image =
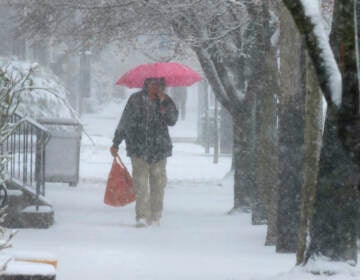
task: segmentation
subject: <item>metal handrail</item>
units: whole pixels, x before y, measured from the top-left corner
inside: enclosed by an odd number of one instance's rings
[[[37,127],[37,128],[46,132],[50,135],[50,134],[47,128],[41,124],[32,119],[33,118],[28,117],[24,117],[23,120],[24,121],[28,122],[29,123],[35,127]]]
[[[41,118],[37,119],[37,122],[43,125],[50,125],[67,126],[71,126],[82,127],[82,124],[76,120],[67,118]]]
[[[15,126],[12,132],[0,147],[1,154],[9,157],[6,167],[7,174],[10,180],[13,179],[21,183],[25,187],[33,189],[38,201],[40,195],[45,196],[45,148],[51,137],[51,135],[47,128],[28,117],[24,117],[16,113],[9,117],[9,123],[15,125]]]
[[[6,205],[8,198],[7,188],[6,187],[4,183],[1,183],[0,186],[0,208],[2,208]]]

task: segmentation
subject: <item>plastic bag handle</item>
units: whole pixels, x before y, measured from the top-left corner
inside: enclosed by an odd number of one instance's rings
[[[118,154],[115,158],[116,161],[124,170],[125,166],[122,161],[119,155]]]

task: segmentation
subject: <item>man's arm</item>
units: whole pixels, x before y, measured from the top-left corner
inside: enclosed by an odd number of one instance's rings
[[[117,149],[121,143],[126,137],[126,124],[128,123],[129,119],[129,114],[131,111],[131,105],[130,98],[125,107],[119,122],[114,134],[113,143],[113,147]]]

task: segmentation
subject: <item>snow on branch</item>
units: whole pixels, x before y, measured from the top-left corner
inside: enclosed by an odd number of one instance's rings
[[[310,17],[312,22],[314,25],[314,32],[318,39],[319,45],[322,51],[321,55],[322,55],[330,80],[329,82],[332,90],[332,100],[337,106],[341,106],[342,86],[342,81],[341,74],[336,61],[329,42],[329,37],[326,32],[320,8],[320,5],[319,1],[309,0],[302,0],[302,4],[304,8],[306,16]]]
[[[342,93],[342,77],[330,45],[328,36],[325,29],[318,0],[283,0],[283,2],[292,15],[300,33],[304,35],[307,49],[315,67],[321,88],[330,108],[335,105],[338,109],[341,105]]]

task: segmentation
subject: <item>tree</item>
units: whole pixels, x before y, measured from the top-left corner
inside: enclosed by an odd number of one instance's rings
[[[206,16],[192,10],[185,12],[172,23],[176,36],[184,41],[196,40],[190,45],[196,55],[211,86],[218,100],[231,115],[233,120],[233,135],[234,139],[233,152],[233,163],[235,172],[234,197],[234,210],[250,208],[252,193],[255,187],[254,172],[254,154],[255,140],[253,131],[255,103],[254,93],[246,89],[246,81],[250,76],[255,75],[256,63],[252,52],[255,48],[254,35],[251,31],[254,27],[247,24],[253,21],[251,15],[247,12],[254,3],[248,2],[248,6],[235,4],[228,1],[224,3],[213,1],[218,5],[207,11],[212,13],[216,10],[220,10],[222,16]],[[244,75],[245,67],[249,70]],[[211,20],[201,20],[205,18]],[[247,60],[245,52],[248,56]]]
[[[356,263],[357,259],[356,246],[356,218],[357,192],[356,188],[359,184],[359,180],[356,175],[359,171],[360,161],[360,144],[359,89],[356,46],[355,6],[356,0],[335,0],[334,15],[334,21],[332,26],[331,49],[326,34],[322,29],[322,24],[317,13],[311,13],[309,7],[299,0],[282,0],[291,13],[299,31],[304,35],[306,47],[313,63],[321,89],[327,102],[327,110],[323,140],[323,144],[320,157],[320,169],[315,203],[310,225],[310,233],[311,241],[301,259],[305,264],[309,259],[324,255],[332,260],[345,261]]]
[[[254,177],[256,188],[252,210],[252,218],[253,224],[257,224],[267,222],[268,226],[265,245],[275,245],[277,237],[276,221],[277,217],[277,202],[278,198],[277,181],[278,155],[278,131],[277,127],[278,109],[277,102],[280,90],[279,85],[279,75],[277,59],[278,47],[278,36],[279,26],[278,9],[276,1],[262,1],[262,10],[259,10],[254,18],[258,18],[257,36],[256,44],[258,51],[255,55],[259,60],[256,64],[258,69],[262,67],[258,74],[252,78],[249,82],[248,88],[254,89],[250,92],[256,96],[256,126],[255,130],[256,134],[256,165]]]
[[[308,240],[308,231],[313,213],[318,177],[320,152],[322,143],[323,123],[323,108],[322,96],[314,69],[311,61],[308,55],[306,55],[306,85],[305,108],[305,124],[304,147],[304,167],[303,180],[301,190],[301,197],[300,214],[299,229],[297,247],[297,264],[303,263],[304,259],[304,255]]]
[[[304,128],[305,102],[304,55],[302,40],[293,23],[290,14],[283,6],[281,10],[280,31],[280,66],[281,72],[280,77],[281,89],[279,97],[279,157],[278,180],[279,195],[277,225],[278,235],[276,246],[277,252],[295,252],[297,245],[297,238],[300,204],[300,192],[302,180],[303,162]]]

